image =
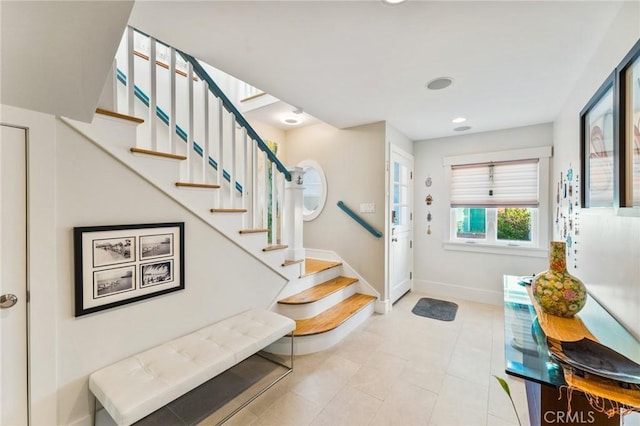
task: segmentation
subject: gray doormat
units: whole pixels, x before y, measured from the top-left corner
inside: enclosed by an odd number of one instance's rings
[[[412,310],[412,313],[421,316],[444,321],[454,321],[458,307],[456,303],[430,298],[421,298],[417,303]]]

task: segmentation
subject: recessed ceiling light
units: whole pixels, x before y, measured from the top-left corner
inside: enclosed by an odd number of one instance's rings
[[[453,129],[455,131],[466,131],[471,129],[471,126],[461,126]]]
[[[426,87],[431,90],[440,90],[450,86],[453,82],[453,79],[449,77],[440,77],[429,81],[426,85]]]
[[[457,123],[462,123],[466,121],[466,118],[462,117],[457,117],[452,120],[452,123],[459,124]]]
[[[382,0],[384,3],[392,5],[403,3],[403,2],[407,0]]]
[[[290,115],[288,115],[284,117],[283,116],[282,121],[283,123],[289,125],[295,125],[300,124],[301,120],[298,116]]]

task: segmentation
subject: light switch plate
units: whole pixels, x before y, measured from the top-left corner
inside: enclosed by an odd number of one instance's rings
[[[360,213],[375,213],[376,209],[375,203],[361,203],[360,206]]]

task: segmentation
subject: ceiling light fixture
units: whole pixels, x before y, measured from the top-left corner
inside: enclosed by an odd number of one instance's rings
[[[465,122],[466,120],[466,118],[462,117],[457,117],[452,120],[452,123],[456,124]]]
[[[296,125],[301,123],[301,119],[297,116],[292,115],[288,115],[284,117],[283,116],[282,121],[283,123],[289,125]]]
[[[431,90],[440,90],[448,87],[453,83],[453,79],[449,77],[440,77],[429,81],[426,85],[426,87]]]
[[[466,131],[471,129],[471,126],[461,126],[453,129],[455,131]]]
[[[406,1],[407,0],[382,0],[385,4],[394,5],[402,3]]]

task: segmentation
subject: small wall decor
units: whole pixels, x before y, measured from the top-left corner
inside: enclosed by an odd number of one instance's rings
[[[80,316],[179,290],[184,289],[184,222],[151,224],[83,227],[74,227],[75,285],[75,317]]]
[[[426,187],[430,187],[432,184],[432,178],[429,176],[428,176],[425,181],[425,183]]]
[[[574,270],[578,268],[578,251],[576,246],[579,244],[580,222],[580,204],[578,200],[580,199],[580,176],[574,173],[571,163],[566,171],[561,171],[556,186],[556,196],[555,221],[557,238],[565,242],[567,251],[566,255],[567,265],[572,266]]]
[[[425,201],[427,205],[431,205],[433,201],[433,197],[429,194],[426,198]]]

